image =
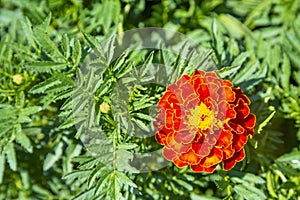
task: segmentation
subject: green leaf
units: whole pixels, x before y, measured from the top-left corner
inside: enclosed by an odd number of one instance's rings
[[[243,178],[243,180],[245,180],[251,183],[260,184],[264,184],[265,182],[265,180],[259,176],[253,175],[255,174],[248,173],[247,172]]]
[[[117,23],[118,19],[120,15],[120,2],[118,1],[114,1],[104,0],[102,6],[102,12],[105,13],[106,13],[102,18],[103,28],[105,33],[108,33],[109,29],[113,22]]]
[[[116,175],[118,178],[120,183],[123,184],[128,185],[134,188],[137,188],[137,185],[129,178],[123,173],[119,171],[116,171]]]
[[[0,155],[0,185],[2,183],[3,179],[3,177],[5,169],[5,154],[2,152]]]
[[[283,89],[288,91],[289,89],[290,82],[291,70],[291,66],[287,55],[285,54],[283,54],[282,69],[282,73],[280,75],[280,81],[283,88]]]
[[[78,66],[81,60],[82,51],[80,42],[79,40],[75,40],[74,48],[72,54],[72,58],[74,65],[74,66]]]
[[[245,62],[247,58],[251,56],[253,53],[252,51],[245,51],[247,52],[243,52],[237,56],[231,64],[233,66],[240,66]]]
[[[40,112],[42,109],[42,107],[38,106],[29,106],[31,107],[27,107],[21,110],[21,115],[28,115],[26,116],[30,115]]]
[[[237,38],[241,38],[241,37],[246,35],[252,37],[253,37],[253,33],[242,23],[239,20],[232,16],[228,14],[220,14],[218,20],[223,23],[227,29],[230,34],[234,37]]]
[[[274,198],[278,198],[276,193],[275,190],[276,190],[275,185],[276,184],[273,176],[270,170],[267,173],[266,177],[266,181],[267,189],[270,195]]]
[[[252,200],[265,199],[267,198],[264,193],[260,190],[254,187],[255,186],[247,185],[235,185],[233,188],[234,191],[239,195],[244,198],[248,200]]]
[[[70,56],[70,41],[68,36],[65,32],[65,34],[63,34],[62,39],[62,43],[61,41],[62,48],[64,55],[64,56],[67,60]]]
[[[183,180],[179,179],[175,179],[175,182],[189,191],[193,191],[193,186],[187,182]]]
[[[293,152],[285,154],[275,160],[278,162],[284,162],[291,163],[292,165],[293,161],[299,161],[299,165],[300,163],[300,152]]]
[[[95,188],[91,188],[89,189],[79,193],[78,195],[73,198],[73,200],[80,200],[93,199],[95,192]]]
[[[7,144],[6,147],[6,151],[5,151],[8,164],[9,164],[11,170],[16,171],[17,169],[17,165],[16,154],[14,146],[15,145],[11,142]]]
[[[33,30],[34,34],[34,38],[41,48],[42,47],[45,52],[54,62],[61,63],[67,60],[65,58],[59,50],[54,42],[52,42],[48,35],[43,30],[39,28],[36,28]]]
[[[27,39],[29,44],[34,47],[36,47],[36,46],[33,39],[33,32],[31,26],[32,28],[32,25],[30,21],[27,17],[25,17],[25,21],[23,20],[20,21],[23,31]]]
[[[151,116],[141,113],[132,113],[133,118],[134,117],[138,117],[137,118],[149,121],[153,121],[153,118]]]
[[[260,134],[263,129],[270,121],[273,117],[276,112],[277,111],[273,111],[263,122],[259,124],[257,131],[258,134]]]
[[[224,67],[221,69],[216,71],[217,74],[222,78],[223,78],[233,75],[239,70],[241,66],[233,66],[229,67]]]
[[[120,199],[122,198],[121,189],[121,185],[116,174],[117,173],[112,173],[110,177],[110,181],[109,185],[110,189],[108,192],[109,192],[109,195],[110,199]]]
[[[63,179],[67,179],[73,181],[76,179],[88,179],[86,178],[90,175],[91,171],[90,169],[85,169],[87,170],[76,170],[69,173],[64,176],[63,175]]]
[[[52,77],[42,82],[35,85],[30,89],[30,93],[36,94],[41,93],[45,93],[45,92],[47,89],[57,85],[61,84],[61,81],[57,79],[56,75],[55,77]]]
[[[48,73],[52,71],[50,70],[61,70],[67,67],[69,65],[66,63],[57,63],[49,61],[39,61],[41,62],[36,62],[28,64],[25,67],[29,70],[31,70],[35,72],[46,72]]]
[[[59,142],[59,143],[55,145],[51,151],[47,154],[45,159],[44,162],[43,166],[43,170],[46,171],[52,167],[55,163],[55,162],[59,160],[63,152],[64,145],[63,142]]]
[[[33,145],[32,147],[31,142],[30,140],[25,133],[19,132],[17,132],[15,136],[16,136],[16,142],[18,143],[30,153],[34,152],[33,151]]]

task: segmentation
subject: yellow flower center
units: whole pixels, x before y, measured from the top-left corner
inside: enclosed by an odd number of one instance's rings
[[[187,125],[190,127],[195,128],[195,127],[201,130],[205,130],[212,126],[211,125],[211,124],[214,119],[213,113],[205,104],[201,102],[202,103],[198,106],[197,106],[192,110],[191,111],[191,115],[188,119]]]

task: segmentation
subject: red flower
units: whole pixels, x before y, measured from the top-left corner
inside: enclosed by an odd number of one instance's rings
[[[232,88],[232,82],[220,79],[214,72],[204,72],[196,69],[192,76],[184,75],[175,83],[168,86],[166,91],[158,103],[158,114],[155,122],[156,138],[157,142],[163,145],[163,155],[167,160],[171,161],[178,167],[183,167],[189,165],[193,171],[212,173],[218,164],[222,162],[224,170],[229,170],[233,168],[236,163],[244,159],[245,155],[244,148],[249,136],[253,136],[256,118],[254,114],[250,114],[250,110],[248,106],[251,103],[247,96],[243,94],[241,88]]]

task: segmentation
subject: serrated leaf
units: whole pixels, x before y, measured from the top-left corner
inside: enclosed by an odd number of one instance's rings
[[[132,116],[135,117],[140,118],[138,119],[143,119],[148,121],[152,121],[154,119],[150,116],[142,113],[133,113]]]
[[[41,111],[42,109],[42,107],[38,106],[29,106],[31,107],[27,107],[21,110],[21,115],[28,115],[26,116],[34,114]]]
[[[224,77],[230,76],[234,74],[239,70],[241,66],[233,66],[229,67],[224,67],[221,69],[216,71],[216,73],[222,78],[226,78]]]
[[[253,37],[253,33],[240,21],[234,17],[228,14],[220,14],[218,20],[223,23],[226,27],[228,31],[232,36],[236,38],[240,38],[245,35],[252,37]]]
[[[84,37],[87,41],[92,47],[93,48],[95,48],[99,46],[100,44],[100,43],[95,37],[90,35],[90,34],[83,32]]]
[[[112,199],[120,199],[122,198],[121,189],[121,184],[119,182],[117,177],[115,173],[112,173],[110,179],[110,184],[109,182],[110,190],[108,190],[109,194],[109,197]]]
[[[18,143],[30,153],[32,153],[33,149],[33,147],[32,147],[30,139],[27,136],[27,135],[21,132],[22,133],[17,132],[16,135],[16,142]]]
[[[249,173],[246,173],[244,177],[243,176],[243,180],[245,180],[251,183],[260,184],[264,184],[265,182],[265,180],[259,176]]]
[[[33,32],[31,26],[32,28],[32,25],[30,21],[26,16],[25,19],[26,20],[21,20],[20,22],[24,33],[27,39],[29,44],[34,47],[36,46],[33,39]]]
[[[80,42],[79,40],[75,40],[72,54],[72,58],[74,65],[74,66],[78,66],[81,60],[82,51]]]
[[[231,64],[233,66],[241,66],[245,61],[249,56],[250,58],[251,53],[252,54],[254,53],[251,51],[245,51],[247,52],[243,52],[237,56]]]
[[[193,186],[187,182],[180,179],[175,179],[175,182],[181,186],[185,188],[189,191],[193,191]]]
[[[108,33],[110,27],[113,22],[115,22],[116,23],[119,17],[120,9],[120,2],[118,1],[114,1],[112,2],[108,0],[104,0],[102,6],[102,11],[108,14],[103,15],[102,21],[103,25],[104,32],[107,33]]]
[[[275,184],[273,176],[270,170],[267,172],[266,179],[266,183],[267,189],[269,193],[273,198],[277,198],[277,195],[275,191],[276,190],[275,186],[276,182]]]
[[[300,152],[293,152],[285,154],[280,157],[276,159],[276,162],[287,162],[292,164],[294,160],[295,161],[299,161],[300,163]]]
[[[70,41],[68,36],[65,32],[65,34],[63,34],[61,43],[63,52],[66,59],[68,59],[70,56]]]
[[[5,154],[2,152],[0,155],[0,185],[2,183],[3,179],[3,177],[5,169]]]
[[[6,145],[6,149],[5,154],[6,152],[6,158],[11,170],[16,171],[17,169],[17,165],[16,154],[14,144],[11,142]]]
[[[51,21],[52,14],[51,11],[45,19],[44,19],[42,23],[36,26],[37,27],[42,30],[47,31]]]
[[[254,187],[255,186],[246,185],[248,186],[242,185],[235,185],[233,188],[234,191],[239,195],[244,198],[248,200],[252,200],[265,199],[267,198],[264,193],[260,190]]]
[[[45,92],[47,89],[57,85],[61,84],[61,81],[56,78],[58,77],[52,77],[42,82],[35,85],[30,89],[30,93],[36,94],[39,93],[45,93]]]
[[[288,91],[289,90],[290,80],[291,72],[291,68],[289,60],[286,54],[284,54],[283,56],[282,67],[281,65],[282,73],[280,75],[280,81],[283,88],[284,89]]]
[[[95,188],[91,188],[87,190],[83,190],[85,191],[79,193],[78,195],[73,198],[73,200],[80,200],[93,199],[95,191]]]
[[[64,176],[63,175],[63,179],[68,179],[72,181],[74,181],[76,179],[87,179],[91,172],[91,170],[89,169],[85,169],[87,170],[76,170],[69,173]]]
[[[55,163],[55,162],[59,160],[63,152],[63,148],[64,146],[63,142],[59,142],[58,144],[54,146],[52,150],[47,154],[45,159],[44,162],[43,166],[43,170],[46,171],[52,167]]]
[[[39,61],[41,62],[36,62],[28,64],[25,67],[29,70],[31,70],[35,72],[51,72],[51,70],[61,70],[67,67],[69,65],[66,63],[57,63],[49,61]]]
[[[150,132],[150,130],[148,126],[142,121],[138,119],[133,118],[132,120],[138,127],[147,132]]]
[[[128,185],[134,188],[137,188],[137,185],[127,176],[123,173],[119,171],[116,171],[116,175],[119,180],[120,183],[123,184]]]
[[[33,185],[32,189],[35,193],[46,196],[47,197],[52,196],[51,192],[50,192],[47,190],[36,184],[34,185]]]
[[[33,30],[34,34],[34,38],[41,48],[42,47],[45,52],[54,62],[61,63],[66,60],[65,58],[59,50],[56,45],[43,30],[39,28],[36,28]]]

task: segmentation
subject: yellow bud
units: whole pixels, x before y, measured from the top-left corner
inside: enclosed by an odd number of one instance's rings
[[[23,77],[21,74],[16,74],[11,78],[13,78],[13,82],[19,85],[20,84],[22,83]]]
[[[100,111],[103,113],[108,113],[110,109],[110,107],[108,103],[107,102],[103,102],[100,106]]]

